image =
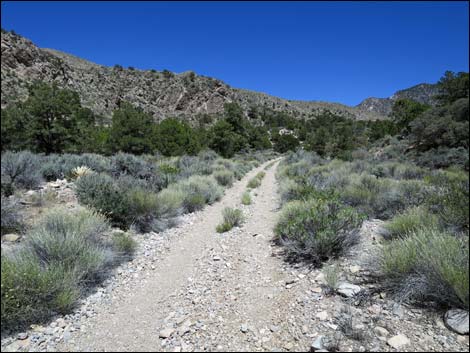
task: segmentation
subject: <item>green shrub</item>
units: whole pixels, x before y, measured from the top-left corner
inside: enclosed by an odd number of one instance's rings
[[[295,201],[288,203],[283,207],[281,215],[275,229],[276,241],[285,246],[289,255],[293,257],[300,257],[312,262],[317,265],[333,257],[336,257],[342,254],[357,242],[359,229],[362,223],[363,218],[353,209],[343,205],[337,201],[333,200],[327,200],[313,199],[305,201]]]
[[[220,198],[223,193],[222,189],[218,184],[213,177],[201,176],[191,176],[190,178],[181,181],[176,184],[171,185],[170,188],[175,188],[183,193],[184,196],[183,205],[185,212],[193,212],[202,209],[205,204],[211,204]]]
[[[230,186],[233,184],[234,178],[234,173],[230,171],[226,170],[222,170],[220,171],[216,171],[213,175],[217,182],[222,186]]]
[[[337,289],[339,280],[339,271],[340,271],[337,265],[333,265],[326,267],[324,270],[324,276],[326,284],[327,287],[330,292],[334,292]]]
[[[20,205],[16,202],[13,201],[8,198],[1,196],[1,235],[13,232],[20,232],[24,230],[24,224],[23,219],[19,211]]]
[[[235,209],[227,207],[223,210],[223,222],[216,227],[217,232],[221,233],[226,232],[230,230],[235,226],[239,226],[243,223],[244,219],[242,211],[238,209]]]
[[[71,214],[68,210],[52,209],[40,219],[26,236],[25,246],[30,249],[36,258],[43,264],[47,266],[59,265],[70,271],[74,272],[76,277],[81,280],[94,281],[112,261],[112,254],[100,238],[104,232],[109,231],[109,226],[104,216],[90,210],[84,209]]]
[[[402,213],[395,216],[389,221],[385,224],[385,228],[389,237],[393,239],[393,238],[404,237],[408,234],[416,231],[421,228],[438,228],[438,220],[436,216],[431,213],[425,208],[420,206],[408,209]]]
[[[128,189],[125,195],[125,202],[127,205],[127,215],[131,221],[134,228],[139,232],[148,232],[152,230],[152,224],[156,216],[156,212],[158,208],[158,199],[157,194],[140,188]]]
[[[69,211],[57,209],[52,209],[41,218],[28,233],[25,237],[25,242],[16,251],[6,254],[2,254],[1,279],[1,308],[2,324],[14,329],[29,323],[44,320],[55,313],[67,313],[74,305],[85,285],[95,282],[103,277],[107,269],[115,261],[112,249],[108,246],[103,237],[103,233],[110,229],[104,217],[90,210],[82,209],[73,214]]]
[[[112,243],[116,253],[121,256],[129,257],[133,255],[137,247],[137,243],[133,238],[131,234],[127,233],[119,232],[113,233]]]
[[[250,179],[247,185],[247,187],[253,189],[259,187],[261,184],[261,182],[259,178],[255,177],[251,178],[253,179]]]
[[[14,188],[28,189],[32,189],[38,186],[42,180],[39,170],[40,162],[41,164],[39,157],[27,151],[19,152],[13,152],[7,151],[2,154],[1,159],[1,174],[2,184],[10,185]]]
[[[24,329],[27,324],[38,323],[47,319],[55,313],[65,314],[73,308],[79,296],[79,289],[74,274],[60,265],[44,267],[27,251],[11,255],[2,254],[1,259],[1,314],[2,330]]]
[[[468,310],[469,304],[469,250],[467,237],[457,237],[451,234],[427,228],[423,228],[409,234],[406,238],[393,240],[384,247],[381,257],[381,266],[385,283],[392,292],[401,300],[411,299],[422,301],[429,300],[448,307],[460,307]]]
[[[469,175],[462,171],[449,170],[444,172],[440,171],[436,172],[432,175],[425,178],[426,182],[433,188],[425,202],[432,212],[437,214],[442,224],[446,227],[455,232],[468,232],[469,228]]]
[[[107,216],[111,219],[113,225],[125,228],[128,228],[133,222],[132,216],[129,212],[129,206],[125,191],[118,187],[117,183],[109,176],[105,174],[92,173],[84,176],[75,182],[75,192],[80,203],[94,208]]]
[[[252,201],[251,199],[251,195],[250,195],[249,191],[246,191],[242,196],[242,197],[241,201],[243,205],[250,205]]]

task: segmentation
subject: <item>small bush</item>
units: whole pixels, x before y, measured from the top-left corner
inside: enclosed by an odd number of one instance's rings
[[[42,264],[49,266],[61,265],[66,269],[74,272],[78,279],[91,281],[96,280],[101,273],[112,261],[111,254],[105,246],[100,238],[110,227],[103,215],[86,209],[81,210],[74,214],[64,210],[54,209],[48,212],[33,228],[27,235],[25,244]]]
[[[251,203],[252,202],[250,193],[247,191],[242,195],[242,199],[241,201],[243,205],[250,205]]]
[[[339,279],[339,269],[337,265],[332,265],[325,268],[324,271],[325,280],[327,288],[330,292],[333,292],[337,290]]]
[[[1,196],[1,235],[13,232],[20,232],[24,230],[24,224],[22,216],[19,212],[20,206],[18,203],[13,201],[8,198]]]
[[[253,189],[259,187],[261,184],[261,182],[259,178],[255,177],[251,178],[253,179],[250,179],[247,185],[247,187]]]
[[[230,186],[233,184],[234,178],[234,173],[230,171],[224,170],[220,171],[216,171],[213,175],[214,177],[221,186]]]
[[[40,160],[37,156],[27,151],[19,152],[13,152],[7,151],[1,155],[1,172],[2,184],[8,184],[15,188],[32,189],[38,186],[42,180],[39,170]]]
[[[449,170],[444,172],[440,171],[436,172],[432,175],[425,178],[426,182],[433,188],[426,200],[426,204],[433,213],[437,214],[442,224],[453,232],[468,232],[469,228],[469,181],[468,174],[461,171],[453,171]]]
[[[47,319],[55,313],[65,314],[72,309],[79,296],[79,289],[74,275],[60,265],[43,268],[38,261],[27,252],[21,252],[13,255],[2,254],[1,259],[1,315],[2,329],[23,329],[27,324],[38,323]]]
[[[469,306],[469,250],[467,237],[457,237],[451,234],[429,229],[420,229],[403,239],[397,239],[392,241],[383,248],[381,259],[381,264],[385,285],[398,297],[400,301],[410,299],[421,301],[431,301],[447,307],[460,307],[468,310]]]
[[[223,191],[214,178],[205,176],[193,176],[189,178],[172,185],[168,188],[179,190],[184,194],[183,207],[186,212],[193,212],[202,209],[205,204],[211,204],[217,200],[222,196]]]
[[[295,201],[288,203],[284,206],[278,223],[275,229],[276,238],[277,242],[285,246],[289,255],[295,257],[300,257],[312,262],[317,265],[327,260],[332,257],[336,257],[342,254],[357,242],[359,227],[361,226],[363,218],[352,208],[345,206],[334,200],[325,200],[314,199],[306,201]]]
[[[127,228],[132,224],[132,217],[128,212],[128,206],[126,195],[124,191],[120,189],[112,178],[105,174],[91,173],[79,178],[75,183],[75,189],[77,197],[80,203],[94,208],[109,217],[114,225]]]
[[[234,209],[228,207],[223,210],[223,222],[216,227],[217,232],[221,233],[226,232],[230,230],[235,226],[239,226],[243,223],[244,219],[242,211],[238,209]]]
[[[49,211],[28,233],[21,248],[7,254],[2,254],[1,279],[1,313],[2,325],[13,329],[21,327],[27,324],[44,320],[56,313],[66,314],[74,305],[85,285],[96,281],[104,275],[109,265],[113,264],[113,253],[102,237],[103,232],[108,231],[109,227],[104,217],[92,211],[85,209],[72,213],[62,210],[54,209]]]
[[[77,179],[87,174],[90,174],[92,171],[89,167],[85,166],[82,166],[72,169],[71,173],[74,179]]]
[[[415,207],[408,209],[404,212],[395,216],[389,221],[385,225],[386,232],[388,237],[392,238],[404,237],[408,234],[416,231],[421,228],[438,228],[438,221],[437,217],[421,206],[422,207]]]
[[[113,234],[112,243],[116,253],[121,256],[127,257],[131,257],[134,253],[137,247],[137,243],[129,233],[117,232]]]

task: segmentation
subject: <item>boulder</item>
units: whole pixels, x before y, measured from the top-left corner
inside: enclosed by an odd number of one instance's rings
[[[469,334],[469,312],[465,310],[459,309],[453,309],[448,311],[447,311],[444,317],[444,321],[447,327],[458,334],[465,335]]]
[[[345,282],[343,282],[338,285],[337,290],[338,293],[346,297],[352,297],[361,291],[361,287],[360,286]]]

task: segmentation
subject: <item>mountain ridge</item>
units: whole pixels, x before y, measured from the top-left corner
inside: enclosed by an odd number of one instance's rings
[[[100,65],[74,55],[48,48],[40,48],[27,38],[2,30],[1,39],[1,50],[2,54],[1,71],[2,108],[14,101],[26,99],[28,93],[27,88],[28,84],[35,80],[41,80],[50,83],[54,82],[63,88],[68,88],[78,92],[83,105],[108,118],[121,101],[127,100],[152,115],[157,122],[169,116],[180,117],[189,121],[196,120],[199,113],[213,115],[223,112],[224,103],[237,102],[246,113],[253,106],[264,106],[273,110],[287,112],[299,118],[305,118],[327,111],[353,119],[362,120],[375,120],[386,119],[394,100],[393,96],[389,98],[367,98],[355,107],[333,102],[291,100],[273,96],[268,94],[230,86],[221,80],[196,74],[192,71],[173,73],[168,71],[140,70],[129,67],[125,69],[118,65],[111,67]],[[423,90],[415,90],[410,93],[405,90],[397,91],[394,96],[401,97],[413,97],[419,91],[422,100],[429,101],[425,95],[434,93],[433,89]]]

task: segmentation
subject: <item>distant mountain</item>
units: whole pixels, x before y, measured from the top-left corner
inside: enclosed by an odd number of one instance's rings
[[[398,91],[389,98],[377,98],[371,97],[365,99],[355,107],[362,112],[373,112],[377,114],[387,116],[392,110],[393,104],[396,100],[405,98],[417,101],[421,103],[430,105],[432,106],[436,104],[436,103],[433,97],[440,93],[437,84],[433,84],[421,83],[410,88]]]
[[[170,116],[177,116],[191,121],[197,118],[197,114],[213,114],[222,112],[224,104],[228,102],[236,102],[247,112],[251,106],[265,106],[274,110],[288,112],[298,117],[307,117],[327,110],[353,119],[370,120],[384,119],[391,108],[391,103],[396,95],[409,95],[426,100],[434,92],[433,85],[419,85],[397,93],[390,98],[368,98],[356,107],[351,107],[344,104],[315,101],[299,101],[282,99],[263,93],[234,88],[220,80],[195,74],[190,71],[177,74],[168,71],[142,70],[118,66],[107,67],[52,49],[39,48],[26,38],[2,30],[1,39],[1,106],[4,107],[14,101],[26,99],[28,93],[27,88],[28,84],[35,80],[42,80],[49,83],[55,82],[61,87],[71,89],[79,93],[83,105],[89,107],[96,113],[109,117],[122,100],[127,100],[153,116],[157,121]]]

